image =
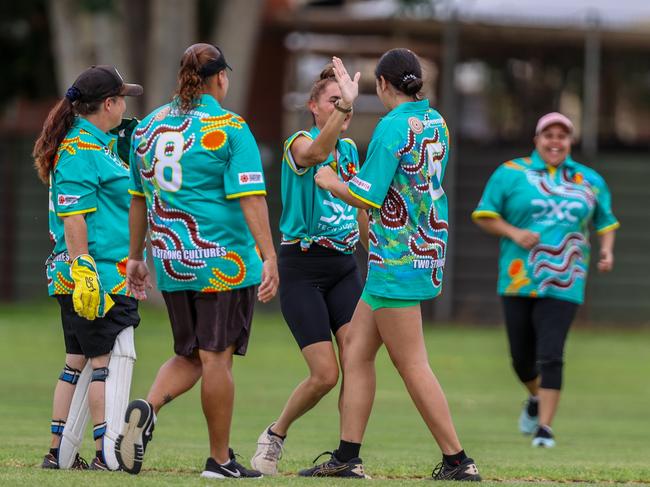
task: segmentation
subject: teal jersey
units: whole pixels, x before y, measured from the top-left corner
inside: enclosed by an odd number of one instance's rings
[[[102,131],[84,118],[78,117],[58,148],[50,178],[49,199],[49,231],[54,248],[46,263],[46,269],[49,295],[71,294],[75,286],[70,276],[70,262],[64,234],[63,217],[79,214],[84,214],[86,222],[89,254],[95,259],[100,280],[104,289],[111,294],[126,294],[125,275],[129,244],[128,215],[130,199],[127,192],[129,184],[129,166],[115,153],[116,137]]]
[[[400,104],[380,120],[371,139],[366,160],[358,174],[350,180],[348,188],[351,194],[371,206],[369,213],[369,248],[368,271],[365,292],[376,296],[395,299],[422,300],[436,297],[441,292],[443,269],[445,260],[448,230],[448,206],[442,183],[448,159],[449,136],[447,126],[440,114],[429,106],[428,100]]]
[[[204,93],[195,108],[188,113],[180,112],[175,101],[153,111],[135,128],[131,146],[131,193],[146,198],[149,230],[159,289],[163,291],[191,290],[206,292],[218,292],[255,285],[261,282],[262,263],[238,199],[245,196],[266,194],[262,165],[256,141],[243,118],[222,108],[216,99]]]
[[[294,162],[290,149],[293,142],[301,136],[314,140],[320,132],[317,127],[312,127],[309,132],[299,131],[287,139],[284,144],[282,170],[282,203],[283,207],[280,223],[283,244],[299,242],[305,251],[313,243],[345,253],[352,253],[359,238],[359,234],[356,209],[316,185],[314,176],[321,167],[328,165],[334,168],[343,181],[347,181],[357,173],[359,168],[359,159],[355,143],[349,138],[339,139],[336,144],[336,161],[331,153],[326,160],[315,166],[303,169]]]
[[[588,225],[592,220],[597,233],[605,233],[619,228],[619,223],[612,212],[610,192],[604,180],[596,171],[573,160],[569,156],[558,168],[548,167],[535,150],[531,156],[512,160],[504,163],[490,177],[478,206],[472,214],[472,218],[491,217],[500,217],[513,226],[539,233],[540,242],[530,250],[524,249],[508,238],[500,238],[498,293],[502,295],[537,297],[548,297],[579,303],[583,303],[585,283],[588,269],[590,250]]]

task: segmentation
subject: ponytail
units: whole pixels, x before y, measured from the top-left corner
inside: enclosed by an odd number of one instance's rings
[[[178,75],[177,87],[175,94],[180,111],[186,113],[190,111],[197,106],[200,96],[204,92],[206,79],[216,74],[221,70],[229,67],[225,60],[223,54],[217,47],[210,44],[203,43],[199,43],[191,46],[186,50],[181,59]]]
[[[197,60],[196,55],[189,55],[188,59],[184,59],[178,74],[178,86],[175,94],[178,98],[178,104],[181,111],[186,113],[196,107],[199,98],[203,90],[203,81],[198,71],[200,67]]]
[[[34,158],[34,165],[37,171],[39,177],[44,184],[48,184],[50,174],[53,169],[55,157],[59,146],[74,123],[75,115],[75,111],[72,102],[66,97],[62,98],[49,113],[44,123],[41,133],[35,143],[32,154]]]

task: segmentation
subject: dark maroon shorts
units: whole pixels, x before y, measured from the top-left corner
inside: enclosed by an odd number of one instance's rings
[[[177,355],[188,356],[192,355],[197,348],[203,350],[221,352],[235,344],[235,355],[245,355],[247,349],[251,328],[256,291],[255,285],[244,288],[228,291],[209,293],[194,291],[186,291],[162,292],[167,308],[174,338],[174,350]]]

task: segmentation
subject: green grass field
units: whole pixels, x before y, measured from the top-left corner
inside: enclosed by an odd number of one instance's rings
[[[517,433],[516,421],[524,395],[509,366],[503,329],[465,326],[429,326],[426,334],[431,363],[446,391],[459,434],[467,452],[475,458],[486,481],[528,485],[532,481],[559,482],[620,483],[629,482],[650,484],[650,393],[649,368],[650,330],[573,330],[567,347],[566,390],[555,426],[558,447],[551,450],[531,449],[529,439]],[[137,478],[120,473],[42,471],[38,467],[48,447],[52,389],[63,365],[63,343],[56,302],[0,307],[0,384],[1,398],[0,485],[208,485],[213,482],[198,477],[207,456],[207,436],[197,388],[171,403],[160,414],[154,438],[147,451],[143,471]],[[300,354],[280,315],[257,313],[248,357],[235,360],[236,402],[231,444],[247,466],[259,432],[277,415],[289,393],[307,371]],[[367,472],[374,477],[373,485],[412,485],[428,477],[440,454],[406,393],[385,352],[378,359],[378,394],[362,452]],[[336,448],[338,437],[337,394],[332,393],[294,426],[287,441],[281,477],[263,480],[255,485],[344,485],[351,481],[295,478],[291,473],[307,466],[320,451]],[[144,397],[159,365],[172,353],[170,329],[164,311],[148,307],[142,310],[143,321],[136,333],[137,359],[131,397]],[[93,452],[90,430],[81,453],[90,460]]]

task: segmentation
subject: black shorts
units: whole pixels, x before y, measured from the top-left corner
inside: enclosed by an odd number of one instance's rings
[[[254,305],[256,296],[256,286],[251,286],[230,291],[207,293],[196,291],[184,291],[162,292],[170,319],[174,340],[174,350],[177,355],[188,356],[192,355],[196,349],[219,352],[224,352],[230,345],[235,345],[235,355],[246,355],[252,322]]]
[[[298,244],[282,245],[279,254],[280,298],[282,313],[296,341],[301,349],[311,344],[323,341],[331,341],[331,333],[336,334],[339,328],[350,321],[362,292],[362,284],[354,255],[343,253],[314,244],[304,253]]]
[[[137,300],[129,296],[110,294],[115,304],[104,317],[93,320],[88,320],[79,316],[74,310],[72,295],[55,295],[61,309],[61,318],[64,334],[66,353],[70,354],[83,355],[88,358],[96,357],[110,353],[114,346],[117,335],[124,329],[130,326],[137,327],[140,321]]]

